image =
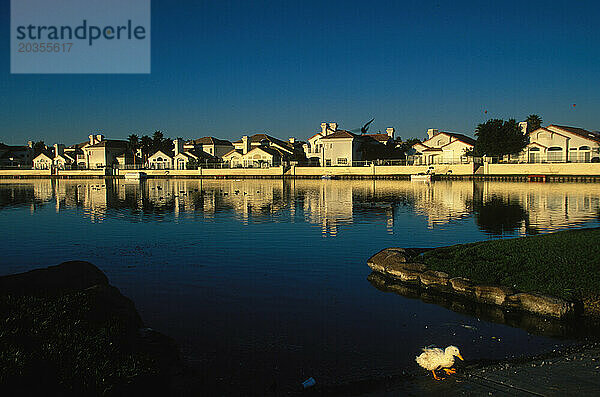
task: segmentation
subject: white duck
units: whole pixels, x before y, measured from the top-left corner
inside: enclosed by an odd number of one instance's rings
[[[464,361],[464,360],[456,346],[449,346],[444,350],[437,348],[431,348],[429,347],[423,348],[423,353],[416,357],[416,362],[422,367],[433,372],[434,379],[441,380],[434,371],[436,370],[443,369],[448,375],[456,373],[456,370],[451,368],[454,364],[455,356]]]

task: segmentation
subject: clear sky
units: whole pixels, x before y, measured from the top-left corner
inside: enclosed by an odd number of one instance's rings
[[[534,112],[544,118],[544,124],[556,123],[600,131],[600,6],[597,1],[471,1],[270,1],[184,1],[152,0],[152,74],[141,75],[11,75],[8,55],[0,65],[0,142],[16,144],[32,139],[69,144],[84,141],[90,132],[101,132],[109,138],[124,138],[131,133],[150,134],[158,128],[171,137],[195,138],[208,135],[234,140],[245,134],[265,132],[284,139],[293,136],[304,140],[318,130],[321,121],[337,121],[341,128],[354,129],[374,117],[371,132],[394,126],[401,137],[424,136],[427,127],[472,134],[477,124],[489,118],[523,118]],[[9,0],[2,1],[0,51],[9,54]]]

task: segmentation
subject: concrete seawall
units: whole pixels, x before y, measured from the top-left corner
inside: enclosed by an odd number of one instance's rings
[[[290,167],[213,169],[203,168],[192,170],[140,170],[151,178],[210,178],[214,179],[273,178],[299,178],[316,179],[327,176],[343,179],[408,179],[413,174],[424,173],[432,169],[438,179],[478,179],[532,181],[586,181],[593,182],[600,181],[600,163],[571,163],[567,164],[484,164],[474,173],[473,164],[406,166],[382,166],[372,165],[361,167],[308,167],[294,166]],[[127,173],[136,171],[119,169],[77,170],[57,170],[54,174],[49,170],[20,169],[0,170],[0,178],[96,178],[109,177],[122,178]]]

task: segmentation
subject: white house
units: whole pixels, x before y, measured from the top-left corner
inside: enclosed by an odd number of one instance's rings
[[[53,164],[55,168],[60,169],[67,169],[74,168],[77,163],[77,159],[75,154],[71,153],[65,152],[65,146],[62,144],[54,144],[54,153]]]
[[[338,130],[338,124],[335,122],[323,122],[321,125],[321,131],[308,138],[307,143],[303,145],[304,151],[309,163],[316,164],[323,166],[351,166],[353,161],[373,160],[385,157],[385,148],[381,145],[386,145],[394,140],[394,128],[390,127],[386,129],[386,134],[364,134],[360,135],[344,130]]]
[[[428,138],[424,142],[413,145],[408,155],[409,161],[416,165],[443,164],[449,164],[468,163],[473,161],[471,156],[466,156],[467,152],[473,149],[475,143],[475,139],[462,134],[451,132],[440,131],[436,129],[428,129],[427,134]]]
[[[54,153],[48,150],[44,150],[33,159],[33,168],[36,169],[50,169],[53,167]]]
[[[221,158],[235,148],[230,141],[220,139],[213,137],[203,137],[197,139],[185,142],[183,146],[183,152],[192,152],[198,150],[200,150],[210,155],[219,158]]]
[[[243,156],[244,154],[242,150],[237,149],[233,149],[222,157],[223,162],[227,164],[232,168],[244,167],[243,166]]]
[[[175,155],[174,151],[168,150],[158,150],[148,157],[147,164],[149,169],[173,169],[173,159]]]
[[[229,164],[231,168],[240,167],[254,167],[277,166],[285,164],[292,164],[305,161],[305,157],[301,148],[303,142],[298,142],[293,138],[286,142],[270,136],[266,134],[256,134],[251,136],[243,136],[241,140],[233,142],[234,148],[223,156],[223,161]]]
[[[208,153],[201,149],[202,147],[214,153],[221,154],[222,152],[222,147],[229,147],[230,149],[233,147],[230,143],[229,146],[216,144],[216,140],[209,144],[194,146],[186,150],[187,146],[181,140],[177,139],[173,141],[174,145],[173,167],[176,169],[196,169],[204,164],[211,163],[216,163],[220,161],[219,157]]]
[[[81,161],[78,155],[76,160],[78,164],[90,169],[99,168],[111,167],[118,164],[117,157],[121,156],[128,148],[128,142],[123,140],[106,140],[102,134],[98,134],[94,135],[89,135],[89,144],[82,147],[83,157]]]
[[[200,146],[190,146],[189,141],[186,143],[179,139],[173,140],[173,150],[164,149],[158,150],[148,157],[147,164],[148,168],[153,169],[196,169],[203,164],[220,162],[219,158],[200,149]],[[185,147],[192,147],[186,151]]]
[[[234,149],[243,151],[245,147],[247,151],[249,151],[257,147],[272,147],[282,151],[286,152],[295,157],[304,157],[302,147],[302,143],[295,140],[295,138],[290,138],[287,142],[266,134],[260,134],[255,134],[251,136],[244,136],[240,140],[233,142]]]
[[[33,159],[33,167],[36,169],[49,169],[53,168],[60,169],[70,169],[76,167],[76,156],[71,153],[65,153],[65,148],[63,144],[54,144],[54,151],[48,150],[44,150]]]
[[[233,168],[240,167],[251,168],[277,166],[297,160],[296,151],[285,143],[275,138],[265,139],[266,134],[256,134],[263,136],[258,139],[253,147],[251,137],[243,136],[240,142],[234,142],[237,148],[232,150],[223,157],[223,161],[227,163]]]
[[[518,156],[511,156],[511,159],[523,162],[535,163],[540,162],[600,162],[600,133],[588,131],[577,127],[561,126],[553,124],[546,127],[542,127],[530,132],[529,137],[530,142]]]

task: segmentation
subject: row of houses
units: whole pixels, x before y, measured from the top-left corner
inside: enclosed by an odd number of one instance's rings
[[[600,133],[588,131],[580,128],[558,125],[554,124],[527,132],[527,123],[519,123],[524,133],[529,135],[529,143],[520,153],[503,157],[502,161],[515,163],[588,162],[600,162]],[[474,149],[475,142],[473,138],[457,133],[440,131],[430,128],[427,132],[427,139],[420,143],[415,144],[407,154],[410,162],[416,165],[470,163],[475,159],[467,154]]]
[[[98,168],[102,168],[107,166],[128,164],[133,161],[133,154],[128,149],[128,142],[123,140],[116,140],[106,139],[102,134],[93,134],[89,136],[87,141],[66,147],[62,144],[55,144],[53,150],[49,148],[43,149],[33,160],[33,167],[36,169],[48,169],[52,168],[63,169],[79,168],[83,169]]]
[[[0,143],[0,167],[32,166],[37,169],[68,169],[72,168],[91,169],[107,167],[165,169],[195,169],[201,166],[250,167],[267,167],[285,165],[350,166],[378,160],[404,158],[408,164],[419,165],[470,163],[475,160],[470,154],[475,144],[475,139],[464,134],[430,129],[423,141],[415,144],[405,153],[399,153],[399,140],[395,139],[395,129],[389,126],[384,133],[368,134],[359,134],[339,128],[336,122],[322,122],[319,130],[304,142],[292,138],[282,140],[266,134],[254,134],[233,142],[213,137],[204,137],[192,140],[175,139],[170,147],[157,150],[144,157],[140,150],[134,153],[125,140],[106,139],[102,134],[90,134],[87,141],[69,146],[59,144],[43,149],[35,158],[33,144],[30,140],[27,146],[8,146]],[[552,124],[529,132],[529,144],[518,154],[504,157],[503,161],[528,163],[547,162],[600,162],[600,133],[577,128]],[[527,124],[523,122],[520,127],[527,133]]]

